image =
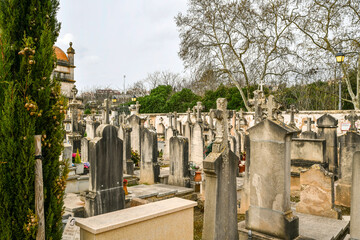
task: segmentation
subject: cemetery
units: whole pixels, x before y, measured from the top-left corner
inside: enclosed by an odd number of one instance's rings
[[[126,90],[124,74],[122,91],[108,87],[80,93],[75,83],[74,51],[71,32],[56,43],[61,24],[55,16],[61,5],[58,0],[0,1],[0,195],[0,239],[73,240],[282,240],[360,240],[360,45],[359,41],[360,3],[353,1],[255,1],[187,0],[187,11],[172,17],[176,25],[180,41],[179,55],[189,76],[157,71]],[[79,49],[90,55],[78,58],[95,69],[85,76],[96,79],[104,85],[111,72],[105,74],[100,62],[112,63],[117,75],[125,63],[118,60],[128,58],[116,51],[121,47],[132,49],[136,58],[136,72],[146,68],[140,64],[146,58],[133,50],[139,47],[144,53],[155,45],[153,40],[137,36],[139,43],[121,44],[117,33],[109,23],[99,25],[94,13],[94,28],[112,29],[108,40],[116,39],[120,43],[110,51],[112,56],[94,55],[86,45],[79,44]],[[130,9],[117,7],[114,15],[124,15],[124,9],[140,20],[150,6],[138,1],[142,12],[132,13]],[[109,12],[98,5],[96,12],[107,12],[101,17],[122,27],[122,21],[111,20]],[[162,66],[158,57],[154,55],[149,61],[151,65]],[[156,9],[156,15],[167,15],[165,7]],[[70,44],[65,52],[54,44]],[[162,49],[166,47],[158,38],[153,38]],[[123,35],[130,39],[134,33],[130,31]]]
[[[357,184],[357,155],[360,138],[357,129],[358,111],[325,112],[297,111],[294,105],[291,110],[282,112],[272,96],[266,98],[260,90],[256,90],[259,97],[252,100],[254,105],[258,105],[258,111],[248,112],[228,110],[226,98],[217,99],[217,108],[204,113],[201,101],[185,113],[151,114],[140,114],[141,105],[137,103],[130,106],[130,115],[113,114],[105,100],[102,113],[87,116],[84,128],[96,133],[79,139],[81,143],[81,162],[89,166],[89,173],[78,173],[75,166],[70,169],[66,189],[63,239],[122,239],[113,236],[122,236],[126,239],[201,239],[229,239],[346,239],[356,236],[357,227],[353,227],[359,213],[356,205],[358,192],[353,186]],[[68,143],[62,155],[62,161],[68,161],[74,148]],[[349,131],[343,131],[338,124],[350,122]],[[71,124],[80,124],[83,117],[79,113]],[[200,215],[201,221],[200,230],[193,228]],[[140,233],[136,228],[148,229]],[[211,151],[207,153],[207,147],[211,144]],[[156,230],[153,225],[164,226]],[[75,224],[70,226],[71,218]]]

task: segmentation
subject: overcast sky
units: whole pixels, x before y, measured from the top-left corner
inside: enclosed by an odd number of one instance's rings
[[[160,70],[168,70],[179,73],[183,73],[183,64],[178,55],[180,41],[174,18],[179,12],[185,12],[187,8],[187,0],[106,0],[102,1],[94,0],[60,0],[60,9],[58,13],[58,20],[61,24],[61,30],[56,45],[66,52],[71,40],[75,51],[75,77],[77,88],[82,91],[97,87],[107,87],[123,90],[123,76],[126,75],[126,87],[137,81],[142,80],[150,73]]]

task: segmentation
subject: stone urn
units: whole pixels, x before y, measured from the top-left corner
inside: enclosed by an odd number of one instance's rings
[[[84,172],[84,163],[78,163],[74,164],[76,165],[76,174],[83,174]]]

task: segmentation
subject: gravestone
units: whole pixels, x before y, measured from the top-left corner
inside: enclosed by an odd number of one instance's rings
[[[93,139],[87,138],[89,137],[85,137],[81,139],[81,162],[88,162],[89,160],[89,142]]]
[[[292,212],[290,202],[290,156],[292,135],[297,132],[291,127],[274,119],[272,103],[268,109],[268,118],[248,129],[250,141],[250,165],[249,169],[250,201],[250,205],[249,209],[246,213],[245,225],[247,229],[282,239],[295,239],[299,234],[299,219]]]
[[[129,126],[132,128],[131,137],[131,146],[132,150],[137,151],[140,155],[141,149],[141,128],[142,130],[141,118],[135,114],[130,116],[127,118]]]
[[[164,137],[165,135],[165,127],[163,123],[161,121],[157,126],[156,130],[158,135],[160,136],[158,137]]]
[[[116,127],[108,124],[103,124],[98,127],[95,138],[89,142],[89,148],[90,175],[89,184],[89,191],[86,196],[85,212],[87,217],[98,215],[122,209],[125,207],[125,197],[123,187],[123,143],[121,139],[119,139]]]
[[[303,132],[300,134],[300,138],[305,139],[317,139],[317,134],[311,130],[311,125],[315,122],[311,120],[311,116],[310,118],[309,116],[305,122],[307,125],[307,130]]]
[[[352,168],[352,182],[351,199],[350,226],[350,235],[351,239],[360,239],[360,185],[360,153],[359,151],[354,154]]]
[[[329,171],[334,173],[337,174],[338,167],[337,148],[337,130],[338,120],[336,119],[332,116],[328,114],[324,114],[324,115],[320,117],[317,121],[318,133],[318,138],[320,139],[324,139],[326,140],[326,144],[325,161],[328,165],[328,167]]]
[[[189,148],[188,153],[189,156],[188,159],[191,160],[191,144],[192,128],[191,115],[191,111],[189,107],[186,113],[187,113],[187,119],[184,125],[184,135],[188,140],[188,144]]]
[[[91,139],[95,138],[96,132],[96,128],[101,124],[97,121],[96,121],[94,117],[89,116],[88,118],[87,116],[86,123],[86,129],[87,137]]]
[[[102,112],[103,110],[102,118],[103,116],[102,120],[102,124],[109,124],[110,122],[109,116],[110,112],[110,106],[109,101],[108,99],[104,99],[104,102],[102,106]]]
[[[353,111],[350,115],[344,117],[351,122],[351,126],[348,132],[338,138],[339,140],[339,169],[338,173],[339,181],[336,182],[335,189],[336,187],[335,196],[335,204],[343,206],[350,207],[351,193],[352,169],[352,165],[354,154],[355,152],[360,151],[360,136],[357,132],[356,125],[355,127],[355,122],[358,118]]]
[[[124,145],[123,143],[124,149],[124,156],[123,154],[124,160],[123,164],[125,171],[125,173],[129,175],[134,175],[134,163],[131,158],[131,133],[132,129],[128,126],[124,126],[124,131],[125,129],[124,136],[124,141],[123,139]]]
[[[197,111],[196,115],[197,119],[195,123],[192,128],[192,133],[190,142],[191,144],[190,150],[191,162],[197,166],[202,170],[204,157],[203,157],[205,142],[204,143],[203,128],[201,114],[201,112],[204,107],[203,107],[201,102],[197,102],[197,105],[193,107]]]
[[[295,119],[294,117],[295,113],[299,113],[298,109],[296,109],[295,105],[291,104],[293,105],[290,105],[290,109],[287,109],[286,113],[290,113],[290,121],[289,126],[294,127],[292,128],[296,128]]]
[[[254,118],[255,124],[256,124],[263,120],[265,114],[263,110],[265,106],[266,101],[261,91],[257,90],[256,90],[252,93],[254,93],[254,98],[249,100],[249,106],[252,106],[254,110]]]
[[[155,131],[144,128],[142,130],[141,143],[142,147],[141,148],[141,152],[140,175],[140,182],[142,183],[153,184],[159,182],[160,167],[157,161],[158,154],[157,139],[157,135]]]
[[[296,212],[331,218],[340,219],[341,217],[340,211],[334,208],[334,178],[333,174],[325,170],[321,165],[315,164],[309,169],[305,170],[300,173],[300,185],[301,183],[300,201],[296,207]]]
[[[245,214],[248,209],[249,209],[250,203],[250,170],[249,172],[250,166],[250,141],[249,134],[246,134],[244,138],[244,148],[246,153],[245,170],[243,187],[243,191],[241,191],[241,199],[240,208],[239,210],[240,214]]]
[[[203,128],[201,123],[197,122],[193,125],[191,139],[191,152],[190,154],[191,158],[191,162],[197,166],[202,170],[204,156],[203,158],[204,149],[204,145]]]
[[[204,219],[202,239],[206,240],[219,239],[227,239],[235,240],[239,238],[237,227],[237,207],[236,178],[236,167],[238,160],[237,156],[230,150],[228,142],[229,133],[228,130],[228,118],[230,113],[227,109],[227,102],[225,98],[219,98],[217,101],[217,109],[212,111],[211,113],[217,122],[216,127],[216,138],[213,147],[213,151],[208,155],[204,161],[204,170],[206,177],[206,184],[204,214]]]
[[[188,139],[184,137],[180,136],[174,136],[170,138],[170,170],[169,175],[168,184],[173,185],[185,187],[190,187],[189,164],[189,146]]]

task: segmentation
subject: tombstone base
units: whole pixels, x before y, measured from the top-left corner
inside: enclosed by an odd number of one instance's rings
[[[291,210],[287,213],[283,213],[269,209],[261,208],[250,206],[249,210],[246,213],[246,220],[245,224],[247,229],[251,229],[251,230],[266,234],[282,239],[289,240],[298,237],[299,233],[299,218],[296,216],[294,216]]]
[[[86,217],[90,217],[114,211],[120,210],[125,208],[125,194],[122,186],[96,192],[88,192],[85,197],[85,211]]]
[[[134,175],[134,162],[131,160],[127,160],[126,163],[126,174],[130,175]]]
[[[335,183],[335,205],[343,206],[346,207],[350,207],[351,205],[351,185],[347,183],[344,183],[340,181],[340,182]]]

